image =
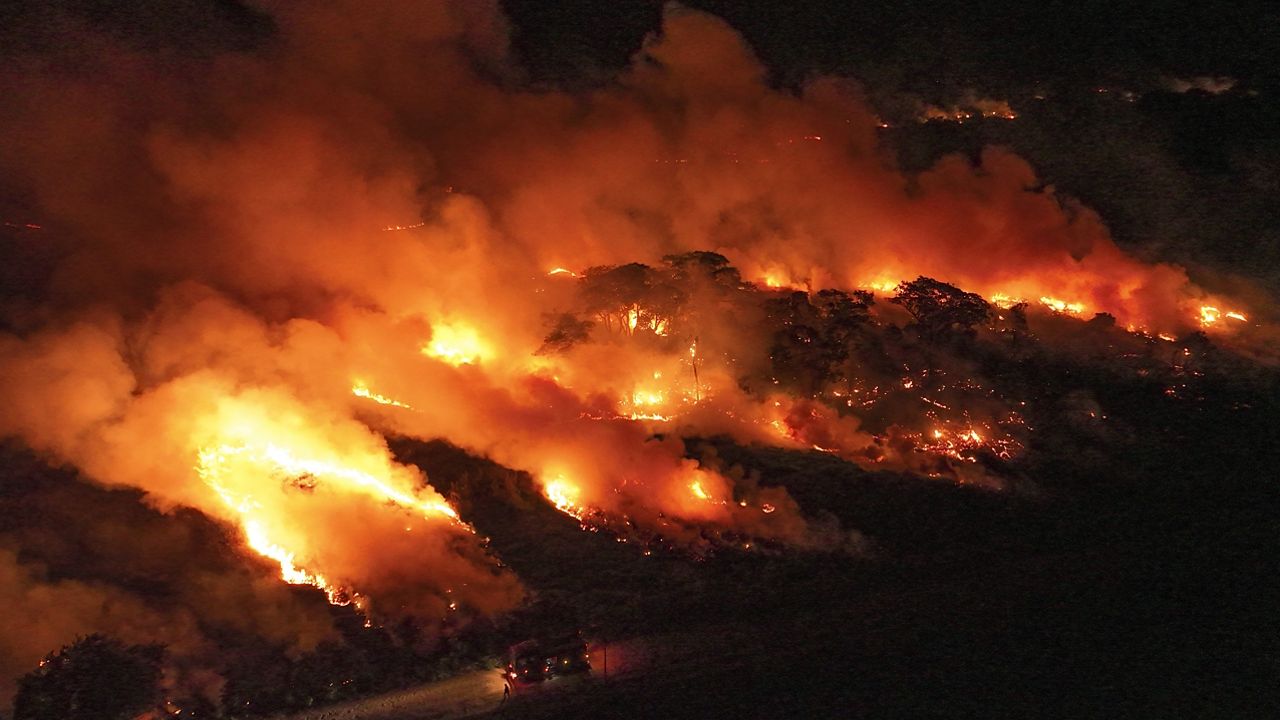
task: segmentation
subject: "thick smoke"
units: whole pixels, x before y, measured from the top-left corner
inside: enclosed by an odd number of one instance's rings
[[[1205,296],[1178,267],[1143,264],[1119,251],[1095,214],[1040,186],[1029,164],[1003,149],[989,149],[978,164],[950,157],[916,178],[901,175],[876,142],[876,117],[846,80],[816,79],[798,92],[775,90],[742,38],[714,17],[671,6],[661,29],[613,83],[585,93],[525,90],[505,47],[506,24],[493,3],[331,4],[268,6],[279,31],[252,50],[192,60],[125,50],[89,34],[69,39],[61,56],[24,59],[21,75],[5,75],[0,166],[30,197],[58,261],[45,294],[5,308],[13,333],[0,338],[0,430],[106,484],[139,488],[160,509],[189,506],[241,528],[249,544],[305,579],[359,599],[375,616],[441,617],[450,597],[482,612],[500,612],[519,603],[522,588],[481,547],[417,470],[394,462],[378,431],[442,438],[532,474],[562,506],[624,515],[641,524],[705,525],[805,546],[830,543],[781,491],[748,488],[690,459],[676,434],[653,436],[654,421],[633,418],[695,404],[678,429],[865,455],[873,442],[851,417],[825,418],[807,401],[747,394],[716,351],[765,343],[748,320],[705,306],[692,344],[672,351],[655,326],[563,353],[541,353],[551,317],[574,310],[575,283],[547,271],[641,262],[698,249],[723,253],[750,281],[809,288],[878,286],[926,274],[986,295],[1060,298],[1153,330],[1188,328]],[[126,600],[104,617],[101,601],[59,602],[58,597],[105,592],[91,586],[51,582],[1,556],[13,592],[59,610],[48,626],[118,630],[149,616]],[[90,66],[75,46],[98,53]]]

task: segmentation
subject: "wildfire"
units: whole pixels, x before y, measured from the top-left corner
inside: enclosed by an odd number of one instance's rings
[[[662,390],[654,390],[636,389],[631,394],[629,401],[631,408],[628,418],[635,420],[643,420],[666,421],[671,420],[670,416],[658,412],[658,408],[666,404],[668,395]]]
[[[977,463],[976,453],[986,449],[1000,458],[1009,459],[1021,448],[1019,443],[1011,438],[1001,438],[982,434],[974,426],[968,426],[956,431],[943,427],[936,427],[928,433],[914,435],[916,450],[920,452],[948,457],[970,463]]]
[[[1224,312],[1217,307],[1208,305],[1204,305],[1199,308],[1199,319],[1202,326],[1208,327],[1215,324],[1223,317],[1241,322],[1247,322],[1247,316],[1237,311],[1228,311]]]
[[[260,443],[226,443],[203,447],[198,450],[195,471],[198,477],[217,494],[225,506],[237,515],[248,546],[259,554],[276,562],[280,567],[281,578],[291,584],[307,584],[323,590],[333,604],[349,604],[354,594],[317,571],[300,564],[295,553],[274,539],[267,508],[251,493],[232,488],[259,487],[266,478],[282,478],[300,490],[309,492],[324,484],[376,498],[407,510],[412,510],[429,519],[446,519],[464,528],[454,508],[440,500],[422,500],[394,487],[385,480],[363,471],[334,462],[308,457],[301,457],[293,450],[270,442]]]
[[[461,325],[439,324],[434,326],[432,336],[429,342],[420,349],[423,354],[456,366],[476,364],[481,360],[492,355],[492,350],[473,328]]]
[[[281,579],[290,584],[299,585],[310,585],[325,591],[331,604],[342,605],[348,604],[344,593],[333,585],[323,576],[298,567],[295,563],[295,555],[281,546],[271,541],[264,526],[258,520],[246,520],[243,525],[243,532],[250,548],[259,554],[278,563],[281,569]]]
[[[629,394],[622,397],[619,402],[620,414],[633,420],[670,421],[673,416],[672,405],[698,404],[699,400],[697,393],[685,388],[680,388],[673,385],[668,388],[656,388],[644,386],[636,386]],[[656,381],[661,381],[663,377],[662,371],[655,371],[652,378]],[[696,361],[696,346],[690,349],[691,362]]]
[[[1025,301],[1021,298],[1013,297],[1003,293],[995,293],[989,297],[989,301],[994,305],[1002,309],[1009,309]]]
[[[711,498],[709,494],[703,489],[700,481],[695,480],[689,485],[690,489],[694,496],[701,500],[710,500]]]
[[[566,276],[572,278],[578,278],[579,274],[573,271],[563,267],[556,267],[547,272],[547,276],[551,277],[560,276]]]
[[[412,409],[412,406],[372,391],[364,384],[360,382],[355,382],[351,389],[351,393],[357,397],[371,400],[379,404],[397,407],[405,409]]]
[[[1083,303],[1066,301],[1056,298],[1048,296],[1041,296],[1038,301],[1055,312],[1076,315],[1083,313],[1086,307]]]
[[[389,232],[410,230],[420,228],[425,226],[426,222],[419,222],[407,225],[396,225],[386,226],[382,228],[382,232]]]
[[[933,106],[928,106],[922,112],[920,118],[920,122],[937,121],[944,121],[962,123],[973,117],[972,113],[966,110],[956,107],[946,109]]]
[[[800,290],[804,289],[802,284],[799,284],[792,279],[786,271],[777,269],[773,269],[766,272],[758,282],[771,289],[781,289]]]
[[[882,294],[889,294],[895,292],[901,283],[901,281],[890,280],[886,279],[878,279],[861,283],[861,288],[869,289]]]
[[[582,489],[565,479],[563,475],[559,475],[544,484],[543,489],[544,494],[558,510],[573,517],[582,522],[587,512],[577,503]]]
[[[1017,119],[1018,115],[1010,106],[1007,101],[984,98],[976,98],[971,95],[960,104],[945,108],[931,105],[924,107],[918,118],[919,122],[940,121],[962,123],[973,118],[975,111],[983,117],[1007,120]]]

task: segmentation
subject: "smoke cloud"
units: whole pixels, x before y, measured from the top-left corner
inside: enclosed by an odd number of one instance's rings
[[[262,3],[278,30],[252,49],[186,58],[125,48],[80,29],[52,55],[28,58],[0,81],[8,106],[0,115],[0,168],[29,197],[54,263],[46,288],[4,308],[10,332],[0,338],[0,431],[108,486],[137,488],[160,510],[191,507],[240,529],[248,546],[279,564],[285,579],[319,585],[377,617],[441,618],[453,600],[484,614],[518,605],[524,593],[418,470],[394,461],[380,433],[444,439],[532,475],[565,511],[611,513],[675,536],[704,526],[813,548],[843,541],[813,527],[779,488],[750,488],[689,458],[677,433],[729,433],[743,440],[829,450],[864,459],[883,453],[854,417],[828,414],[810,402],[741,389],[724,349],[768,345],[745,317],[702,297],[694,337],[668,335],[639,307],[623,332],[595,326],[592,340],[563,353],[541,353],[551,319],[582,302],[572,274],[699,249],[721,253],[752,283],[809,289],[882,287],[925,274],[987,296],[1055,299],[1155,331],[1194,328],[1196,307],[1215,300],[1176,266],[1143,263],[1117,249],[1097,215],[1040,185],[1030,165],[1005,149],[988,149],[977,164],[953,156],[914,178],[898,173],[876,140],[876,117],[850,81],[818,77],[796,93],[769,87],[764,69],[737,33],[712,16],[674,6],[628,68],[604,87],[576,93],[524,88],[507,48],[507,24],[493,1],[370,5],[343,1],[312,5]],[[57,646],[69,633],[99,630],[178,643],[195,634],[181,615],[161,615],[93,584],[53,580],[0,554],[10,607],[42,608],[30,645]],[[263,603],[242,602],[245,614],[265,613]],[[279,618],[268,614],[257,626],[267,634]]]

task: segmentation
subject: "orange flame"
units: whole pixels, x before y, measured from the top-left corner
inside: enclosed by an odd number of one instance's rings
[[[433,327],[431,340],[421,348],[421,353],[455,366],[475,364],[493,354],[492,347],[482,339],[475,329],[465,325],[449,324],[438,324]]]
[[[352,394],[358,397],[371,400],[379,404],[397,407],[407,409],[412,409],[411,405],[396,400],[372,391],[364,384],[360,382],[355,382],[351,389]]]

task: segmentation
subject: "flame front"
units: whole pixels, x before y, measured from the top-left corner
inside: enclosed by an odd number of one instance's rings
[[[197,435],[209,438],[195,449],[194,474],[212,491],[226,516],[240,526],[249,548],[279,565],[281,578],[288,583],[312,585],[324,591],[334,604],[345,604],[367,595],[356,579],[355,555],[313,531],[331,513],[364,507],[384,527],[406,533],[473,532],[445,500],[428,488],[414,486],[416,474],[379,456],[376,446],[364,445],[363,434],[351,436],[341,426],[305,423],[301,411],[271,393],[218,400],[215,410],[196,419]]]

